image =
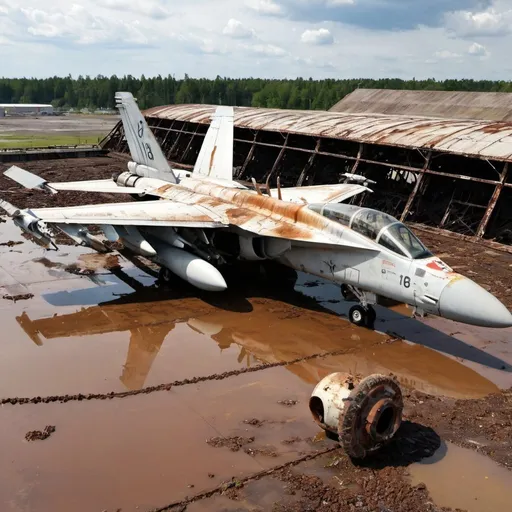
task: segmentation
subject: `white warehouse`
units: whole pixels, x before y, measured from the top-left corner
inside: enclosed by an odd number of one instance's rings
[[[53,110],[53,106],[49,104],[0,104],[0,117],[3,117],[5,115],[52,115],[54,111]]]

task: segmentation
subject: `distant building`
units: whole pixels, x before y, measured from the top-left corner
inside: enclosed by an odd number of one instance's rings
[[[53,115],[54,111],[52,105],[48,104],[0,104],[0,111],[6,114],[4,115]],[[0,112],[0,116],[2,115]]]

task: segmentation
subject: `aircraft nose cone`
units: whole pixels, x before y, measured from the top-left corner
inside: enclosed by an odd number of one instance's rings
[[[441,294],[439,303],[441,316],[457,321],[473,325],[497,328],[504,328],[512,326],[512,315],[502,303],[495,297],[473,281],[467,278],[462,278],[450,283],[444,288]]]

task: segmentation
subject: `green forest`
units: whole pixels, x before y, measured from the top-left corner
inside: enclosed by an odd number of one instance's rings
[[[179,80],[172,76],[147,78],[143,75],[139,79],[130,75],[122,77],[113,76],[107,77],[101,75],[96,77],[54,77],[42,79],[26,78],[0,78],[0,103],[51,103],[56,108],[67,109],[71,108],[80,109],[114,108],[114,95],[116,91],[132,91],[142,109],[165,104],[196,103],[279,108],[327,110],[338,101],[357,88],[499,92],[512,92],[512,82],[506,81],[471,80],[467,79],[438,81],[434,79],[423,80],[379,79],[350,79],[336,80],[332,79],[318,80],[297,78],[292,80],[276,80],[252,78],[242,79],[221,78],[211,79],[185,77]]]

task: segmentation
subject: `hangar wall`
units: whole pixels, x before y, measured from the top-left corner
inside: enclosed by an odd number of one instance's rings
[[[245,182],[254,177],[257,182],[274,186],[279,175],[282,186],[294,186],[338,183],[345,172],[362,174],[377,182],[372,194],[367,193],[354,199],[356,203],[383,210],[405,221],[450,231],[462,236],[492,240],[502,244],[512,245],[512,172],[508,167],[512,159],[512,123],[473,121],[421,119],[401,116],[365,115],[311,111],[294,111],[237,107],[235,113],[234,178]],[[191,168],[195,161],[215,107],[206,105],[174,105],[147,110],[144,115],[169,160],[180,168]],[[120,123],[103,142],[103,148],[116,152],[129,153]]]

